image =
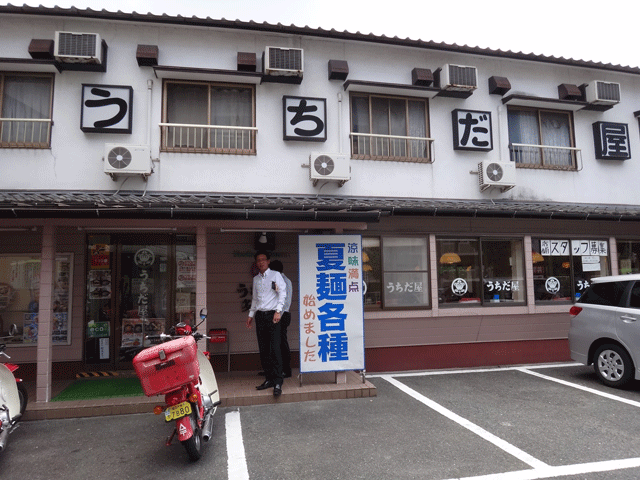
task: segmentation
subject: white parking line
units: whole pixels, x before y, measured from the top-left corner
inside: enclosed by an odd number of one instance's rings
[[[551,381],[580,390],[609,399],[613,400],[633,406],[640,407],[640,402],[638,402],[620,397],[615,395],[600,391],[587,387],[562,380],[535,372],[523,367],[524,368],[516,368],[516,370],[550,381]]]
[[[391,376],[395,378],[423,376],[449,375],[454,374],[477,373],[500,372],[517,370],[523,368],[534,369],[558,368],[563,367],[580,366],[581,364],[574,362],[570,363],[557,363],[547,364],[525,365],[504,367],[502,366],[487,368],[462,369],[448,370],[431,370],[415,372],[394,373],[392,374],[367,374],[366,378],[381,378],[387,376]]]
[[[410,377],[455,374],[464,373],[478,373],[512,371],[518,371],[550,381],[633,406],[640,407],[640,403],[587,387],[532,371],[547,368],[554,368],[576,366],[581,364],[575,363],[566,364],[553,364],[457,370],[445,370],[388,374],[368,375],[368,377],[375,377],[382,378],[425,405],[476,434],[534,468],[530,469],[468,477],[458,477],[448,480],[530,480],[554,478],[563,476],[605,472],[640,467],[640,457],[560,466],[550,466],[447,409],[397,380],[396,377]]]
[[[535,468],[542,468],[549,466],[523,451],[483,429],[477,425],[463,418],[398,381],[390,376],[382,376],[382,378],[417,400],[449,419],[455,422],[501,449],[517,458],[523,462]]]
[[[468,477],[458,477],[446,480],[531,480],[553,478],[563,476],[603,472],[640,467],[640,458],[629,458],[631,459],[605,461],[554,467],[550,466],[538,469],[530,470],[524,470],[502,473]]]
[[[226,437],[228,466],[228,480],[248,480],[249,478],[241,427],[240,416],[239,410],[226,413],[225,418]]]

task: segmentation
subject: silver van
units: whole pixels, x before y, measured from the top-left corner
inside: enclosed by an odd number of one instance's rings
[[[605,384],[612,387],[621,387],[633,379],[640,379],[640,303],[640,273],[594,278],[590,286],[570,310],[571,318],[569,334],[569,345],[572,359],[585,365],[593,365],[598,378]]]

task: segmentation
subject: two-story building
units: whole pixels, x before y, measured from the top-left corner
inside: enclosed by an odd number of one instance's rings
[[[284,272],[298,285],[298,235],[355,233],[362,235],[366,369],[377,371],[567,360],[568,309],[594,276],[640,271],[640,195],[635,188],[639,165],[640,68],[307,27],[146,14],[8,5],[0,7],[0,228],[0,331],[16,322],[21,332],[11,345],[12,359],[32,366],[38,377],[38,400],[47,400],[51,378],[87,369],[127,368],[146,331],[164,330],[178,321],[193,321],[198,309],[208,307],[208,327],[227,328],[232,369],[258,369],[256,334],[245,328],[256,249],[267,248],[284,264]],[[295,288],[289,339],[298,354],[299,294]]]

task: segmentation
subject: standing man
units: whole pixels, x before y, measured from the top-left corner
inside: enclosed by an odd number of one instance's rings
[[[281,274],[270,269],[270,256],[268,252],[257,252],[254,257],[260,273],[254,277],[253,286],[252,302],[246,324],[250,329],[254,316],[256,321],[256,330],[262,367],[265,373],[266,379],[262,384],[256,387],[257,391],[273,387],[273,394],[276,398],[281,395],[283,378],[281,348],[280,344],[281,338],[281,325],[280,321],[287,292],[286,284]]]
[[[280,323],[281,323],[281,352],[284,378],[288,378],[292,376],[291,363],[291,353],[288,341],[287,330],[291,322],[291,316],[290,309],[292,301],[292,294],[293,290],[291,281],[283,272],[283,264],[279,260],[275,260],[270,263],[271,269],[281,274],[286,284],[287,289],[285,302],[283,306],[283,311]]]

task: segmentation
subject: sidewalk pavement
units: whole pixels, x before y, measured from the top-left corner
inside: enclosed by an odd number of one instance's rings
[[[221,407],[233,407],[254,405],[309,401],[369,397],[376,397],[376,388],[358,372],[328,372],[303,374],[301,380],[298,372],[294,371],[293,377],[285,380],[282,394],[279,398],[274,397],[271,389],[258,391],[254,388],[265,379],[254,372],[215,372],[220,391]],[[154,406],[164,402],[164,396],[147,397],[143,396],[74,401],[42,402],[35,402],[35,382],[24,382],[29,392],[29,401],[23,421],[50,419],[72,418],[152,412]],[[54,381],[52,388],[52,399],[74,381],[74,380]],[[98,382],[100,378],[88,380]]]

